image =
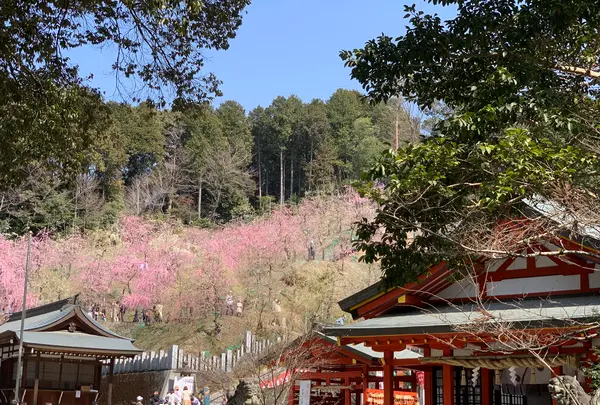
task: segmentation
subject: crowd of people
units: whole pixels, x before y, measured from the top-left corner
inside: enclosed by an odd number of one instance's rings
[[[152,309],[142,308],[136,308],[133,317],[133,322],[142,322],[146,324],[149,324],[153,322],[163,322],[163,304],[155,304]],[[110,307],[110,321],[115,323],[118,322],[124,322],[127,309],[123,303],[114,300]],[[88,316],[97,321],[101,321],[105,322],[109,320],[107,316],[108,312],[105,307],[96,303],[88,307]]]
[[[119,322],[125,322],[125,318],[128,308],[121,302],[114,300],[107,311],[106,305],[101,306],[97,302],[87,307],[88,316],[97,321],[101,321],[105,322],[110,321],[114,323]],[[132,322],[137,323],[143,323],[147,325],[156,322],[163,322],[163,304],[155,304],[151,309],[142,307],[132,308],[134,310]],[[238,297],[235,299],[231,291],[226,296],[224,300],[224,315],[241,317],[244,311],[244,304],[242,298]]]
[[[135,402],[134,400],[131,405],[210,405],[210,390],[206,385],[200,393],[196,394],[192,393],[187,386],[184,386],[183,390],[181,391],[179,386],[176,386],[168,392],[164,398],[161,398],[158,391],[155,391],[146,404],[144,404],[144,399],[142,396],[138,396]]]

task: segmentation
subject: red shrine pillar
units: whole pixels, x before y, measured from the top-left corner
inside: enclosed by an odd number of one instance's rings
[[[347,405],[351,405],[351,390],[348,388],[344,390],[344,404]],[[348,377],[347,376],[344,380],[344,385],[349,386],[350,386],[350,378]]]
[[[384,354],[383,379],[384,391],[384,401],[383,405],[394,405],[394,398],[393,394],[394,388],[393,376],[394,368],[394,351],[385,351]]]
[[[362,401],[362,405],[367,405],[368,401],[368,397],[367,392],[369,380],[368,378],[369,368],[367,365],[363,365],[362,372],[362,382],[363,390]]]
[[[491,389],[491,378],[490,376],[491,370],[483,368],[480,369],[481,389],[481,405],[491,405],[491,398],[492,394]]]
[[[443,393],[444,405],[454,405],[454,366],[443,364]]]
[[[424,371],[424,385],[423,389],[424,393],[424,404],[419,405],[433,405],[433,372],[431,368]]]

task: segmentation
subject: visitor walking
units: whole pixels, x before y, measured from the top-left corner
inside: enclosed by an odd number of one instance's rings
[[[201,405],[210,405],[210,390],[208,386],[205,386],[203,390],[203,404]]]
[[[234,306],[234,300],[231,290],[228,295],[226,297],[226,308],[225,315],[233,315],[234,313],[233,304]]]
[[[243,304],[241,300],[242,299],[238,299],[236,306],[236,316],[240,317],[242,315],[243,309]]]
[[[136,405],[143,405],[142,400],[143,402],[143,397],[141,396],[137,396],[136,401],[137,399]]]
[[[159,393],[158,391],[154,391],[153,395],[149,400],[149,405],[159,405],[160,401]]]
[[[124,322],[125,318],[126,308],[124,304],[122,303],[120,303],[119,306],[119,310],[120,314],[119,319],[120,322]]]
[[[184,386],[184,388],[182,394],[182,405],[192,405],[191,398],[191,394],[187,386]]]
[[[111,321],[114,323],[119,321],[119,309],[120,311],[119,304],[116,302],[118,301],[113,301],[111,305]]]
[[[163,305],[161,304],[157,304],[154,306],[155,316],[155,321],[158,322],[163,322]]]

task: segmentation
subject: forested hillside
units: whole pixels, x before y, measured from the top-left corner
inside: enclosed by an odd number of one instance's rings
[[[74,152],[81,163],[78,171],[65,170],[60,162],[30,161],[20,167],[18,160],[12,170],[18,174],[0,188],[0,232],[6,235],[21,235],[30,229],[35,234],[42,232],[52,236],[106,228],[118,223],[122,215],[177,219],[184,224],[210,226],[241,218],[247,220],[273,209],[276,204],[295,201],[308,195],[329,194],[339,191],[341,186],[357,178],[387,146],[417,141],[421,130],[420,117],[410,113],[399,100],[373,105],[366,103],[359,92],[339,89],[326,101],[316,99],[305,103],[296,96],[278,97],[267,107],[257,107],[250,112],[234,101],[226,101],[217,108],[206,105],[177,103],[169,110],[158,110],[148,104],[132,105],[107,103],[96,114],[104,114],[106,123],[89,143]]]
[[[136,310],[151,310],[156,305],[164,305],[163,318],[172,327],[187,325],[174,343],[184,343],[199,333],[220,343],[229,341],[229,335],[217,340],[219,334],[231,330],[236,337],[246,328],[261,332],[281,334],[308,330],[314,321],[333,321],[342,314],[336,304],[338,300],[376,280],[380,275],[378,267],[359,263],[351,244],[354,235],[352,229],[354,222],[362,218],[371,218],[375,208],[368,200],[361,198],[350,188],[339,194],[307,198],[297,205],[291,205],[245,223],[236,223],[214,230],[182,225],[177,221],[144,219],[133,215],[124,216],[112,227],[66,238],[51,238],[44,233],[33,238],[28,303],[34,305],[61,299],[80,292],[84,306],[98,305],[106,314],[108,322],[115,300],[127,307],[125,328],[140,326],[130,323]],[[27,247],[26,236],[12,240],[0,237],[0,295],[8,312],[20,309],[22,298],[24,265]],[[242,316],[226,316],[226,295],[243,304]],[[160,346],[174,337],[173,332],[152,340],[152,344]],[[273,305],[277,301],[282,313],[274,314]]]

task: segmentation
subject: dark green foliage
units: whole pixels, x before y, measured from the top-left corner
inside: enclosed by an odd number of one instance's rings
[[[284,201],[292,204],[310,192],[335,192],[344,184],[355,179],[374,163],[379,153],[389,147],[381,138],[394,139],[395,112],[408,116],[406,111],[393,104],[371,106],[356,92],[339,90],[332,97],[333,106],[320,100],[305,103],[296,97],[277,97],[267,109],[258,107],[247,115],[242,106],[234,101],[226,101],[215,109],[207,104],[175,103],[172,110],[159,110],[148,103],[131,106],[126,104],[108,103],[98,110],[106,115],[86,155],[86,164],[73,168],[73,175],[41,165],[25,166],[23,179],[16,185],[0,187],[0,218],[3,232],[23,233],[28,229],[60,233],[93,229],[114,224],[123,213],[177,219],[184,223],[202,226],[236,220],[246,220],[257,214],[269,213],[280,198],[280,184],[283,173]],[[399,124],[400,131],[413,131],[409,121],[405,120]]]
[[[162,0],[146,2],[122,1],[98,1],[72,2],[61,0],[3,0],[0,4],[0,19],[3,23],[0,33],[0,126],[0,184],[18,183],[24,179],[27,165],[44,165],[47,169],[60,171],[64,176],[75,176],[84,167],[94,163],[97,147],[113,141],[106,132],[107,112],[98,91],[89,87],[67,56],[70,49],[95,46],[115,50],[113,67],[119,92],[135,102],[147,99],[163,106],[168,98],[177,98],[181,103],[202,101],[218,92],[218,81],[213,75],[202,72],[205,49],[226,49],[242,20],[242,13],[250,0],[187,1]],[[144,170],[155,158],[152,153],[143,152],[129,156],[129,166],[135,172]]]
[[[595,70],[600,62],[597,31],[600,27],[600,13],[594,1],[544,1],[528,0],[444,1],[432,0],[434,4],[457,5],[458,15],[445,23],[436,15],[429,15],[407,5],[405,18],[411,18],[406,34],[395,39],[385,35],[370,41],[361,49],[341,52],[341,56],[352,69],[352,76],[360,81],[372,99],[380,101],[399,95],[420,106],[428,116],[426,130],[430,136],[421,145],[404,147],[395,154],[388,154],[372,170],[360,189],[380,204],[375,221],[361,223],[358,246],[366,253],[366,261],[381,260],[388,283],[399,284],[413,280],[441,259],[460,267],[470,266],[477,255],[510,254],[522,245],[506,246],[494,253],[480,243],[494,241],[489,235],[502,221],[525,216],[523,200],[534,198],[559,199],[568,210],[582,210],[581,196],[587,196],[587,210],[593,206],[597,195],[598,145],[597,131],[600,126],[597,82],[600,74]],[[580,207],[570,206],[577,199]]]

